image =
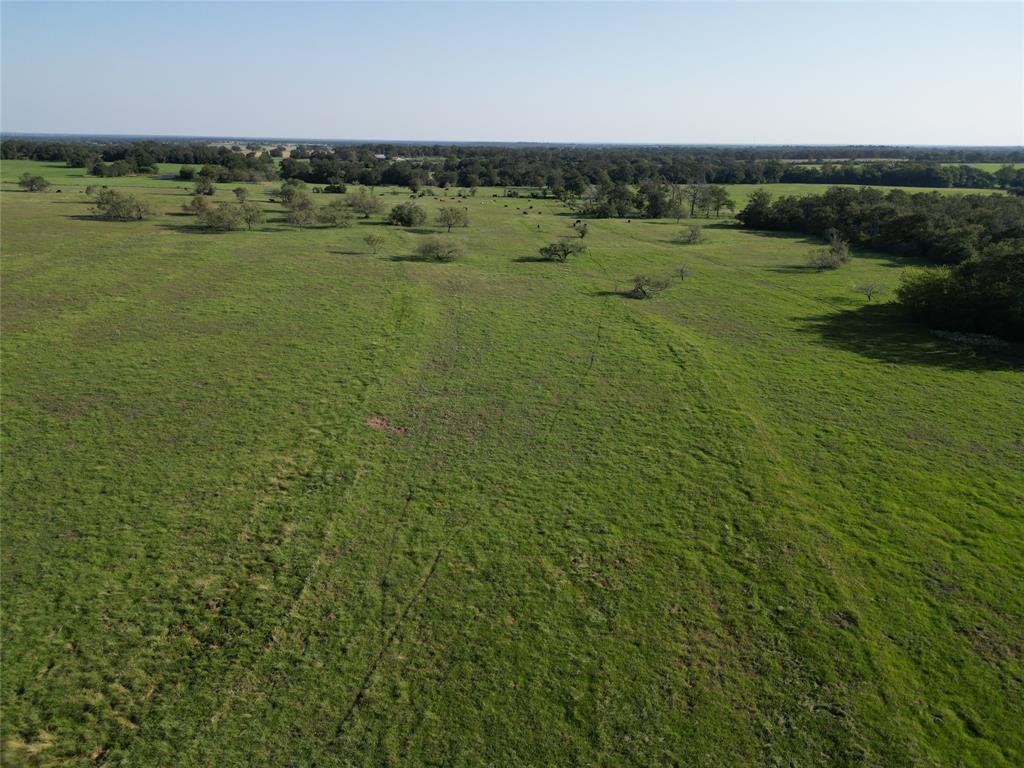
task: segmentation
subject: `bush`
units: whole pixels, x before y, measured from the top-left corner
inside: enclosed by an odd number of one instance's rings
[[[656,294],[666,290],[669,286],[668,280],[654,278],[646,275],[638,275],[633,278],[633,287],[629,295],[634,298],[641,299],[647,299],[652,297]]]
[[[195,180],[194,189],[194,194],[211,196],[215,194],[216,188],[213,181],[207,176],[197,176]]]
[[[850,261],[852,257],[850,252],[849,243],[840,237],[837,231],[831,230],[827,236],[830,244],[816,253],[809,259],[809,265],[820,271],[831,269],[836,269]]]
[[[222,202],[214,206],[206,206],[199,214],[199,222],[207,229],[218,231],[229,231],[241,229],[244,223],[243,213],[239,205]]]
[[[539,252],[542,259],[547,261],[564,262],[571,256],[582,254],[586,252],[587,248],[580,240],[567,238],[563,238],[555,242],[540,248]]]
[[[178,178],[181,180],[190,181],[194,178],[196,173],[194,168],[190,166],[183,166],[179,169]]]
[[[113,221],[135,221],[144,219],[153,215],[154,211],[148,202],[141,201],[132,195],[124,193],[111,189],[101,189],[97,194],[95,200],[95,212],[98,218]]]
[[[389,214],[388,221],[395,225],[409,227],[421,226],[427,222],[427,215],[424,209],[414,202],[409,201],[398,205],[393,208]]]
[[[677,236],[676,241],[681,244],[691,245],[703,243],[706,239],[703,232],[703,226],[696,224],[691,224]]]
[[[18,184],[22,189],[31,192],[39,192],[44,191],[49,188],[49,184],[44,177],[26,172],[20,178]]]
[[[371,233],[364,238],[364,242],[368,245],[373,253],[376,254],[385,243],[385,238],[379,234]]]
[[[311,225],[316,222],[317,218],[316,212],[312,205],[306,206],[304,205],[300,207],[295,207],[288,210],[285,217],[286,222],[291,225],[299,228],[303,228]]]
[[[242,218],[250,232],[256,226],[264,223],[265,219],[265,215],[262,209],[257,205],[253,203],[243,203],[239,206]]]
[[[182,204],[182,209],[185,213],[189,213],[198,215],[201,214],[210,207],[210,203],[207,197],[200,195],[193,195],[189,201]]]
[[[337,227],[349,227],[352,223],[352,215],[343,200],[335,200],[316,211],[316,218],[319,223]]]
[[[465,248],[460,242],[438,237],[431,237],[419,243],[416,249],[417,254],[421,259],[441,262],[450,262],[465,255]]]
[[[383,209],[383,204],[380,200],[367,190],[364,189],[355,195],[349,198],[348,202],[353,209],[365,218],[369,218],[371,215],[380,213]]]
[[[238,187],[233,190],[233,193],[240,204],[246,202],[248,194],[247,190],[241,187]]]

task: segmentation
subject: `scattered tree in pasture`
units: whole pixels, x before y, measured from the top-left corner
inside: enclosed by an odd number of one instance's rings
[[[730,211],[735,210],[735,203],[729,195],[727,189],[723,186],[714,184],[709,186],[708,191],[708,202],[710,210],[714,210],[716,217],[720,215],[721,210],[724,208]]]
[[[851,287],[851,291],[865,295],[865,296],[870,303],[876,297],[886,293],[886,289],[880,283],[871,281],[859,284]]]
[[[149,203],[141,200],[132,195],[111,189],[103,188],[97,194],[95,200],[95,212],[98,218],[111,221],[138,221],[152,216],[154,212]]]
[[[392,224],[399,226],[410,227],[422,226],[427,220],[427,216],[426,211],[415,202],[410,201],[394,206],[388,216],[388,221]]]
[[[703,227],[698,224],[691,224],[677,236],[676,241],[681,244],[692,245],[703,243],[706,239],[703,232]]]
[[[688,265],[680,265],[675,269],[675,274],[679,277],[680,281],[684,281],[693,274],[693,269]]]
[[[246,226],[250,231],[256,226],[263,224],[265,221],[265,215],[263,209],[257,204],[246,202],[240,203],[240,208],[242,219]]]
[[[312,199],[304,182],[297,179],[288,179],[282,185],[278,193],[281,204],[287,209],[292,210],[301,208],[308,209],[313,207]]]
[[[317,215],[316,211],[312,205],[301,205],[301,206],[290,208],[285,215],[286,222],[290,225],[299,228],[303,228],[314,224],[317,220]]]
[[[184,165],[179,169],[178,176],[178,180],[191,181],[195,177],[196,173],[195,169],[192,166]]]
[[[356,194],[349,198],[349,203],[353,210],[360,214],[365,218],[370,218],[371,215],[379,214],[383,209],[383,204],[380,199],[367,190],[363,189]]]
[[[579,238],[582,239],[586,238],[589,232],[589,227],[587,222],[579,222],[578,224],[574,224],[574,227]]]
[[[200,195],[193,195],[188,201],[182,204],[182,208],[183,212],[198,215],[210,207],[211,203],[207,197]]]
[[[337,227],[349,227],[352,223],[352,215],[345,201],[338,199],[331,202],[317,210],[316,215],[317,221],[322,224]]]
[[[668,280],[656,278],[646,275],[636,275],[633,279],[633,287],[629,295],[634,298],[641,299],[647,299],[652,297],[656,294],[666,290],[669,286]]]
[[[47,190],[50,185],[44,177],[26,172],[20,177],[18,184],[24,191],[35,192],[41,192]]]
[[[215,184],[209,176],[200,175],[195,178],[194,189],[194,194],[211,196],[215,194],[216,190]]]
[[[829,242],[828,246],[814,254],[809,261],[809,265],[820,271],[831,269],[836,269],[850,261],[852,257],[850,252],[849,243],[843,239],[837,230],[831,229],[826,236]]]
[[[465,255],[465,246],[460,242],[438,237],[430,237],[417,244],[416,253],[421,259],[440,262],[450,262]]]
[[[386,242],[383,236],[375,233],[371,233],[364,238],[364,241],[371,250],[373,254],[377,254]]]
[[[468,211],[464,208],[446,206],[441,208],[438,213],[438,224],[446,228],[449,233],[454,226],[469,227],[469,220]]]
[[[582,254],[586,252],[587,248],[581,241],[568,238],[562,238],[557,241],[540,248],[539,252],[543,260],[559,262],[566,262],[570,256]]]
[[[248,194],[247,190],[241,187],[238,187],[233,190],[233,193],[239,203],[245,203],[247,199]]]
[[[215,205],[207,205],[199,214],[199,221],[204,228],[216,231],[229,231],[241,229],[245,222],[240,205],[222,202]]]

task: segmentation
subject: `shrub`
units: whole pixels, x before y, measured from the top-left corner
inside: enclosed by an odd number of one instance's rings
[[[852,258],[849,247],[849,243],[842,238],[837,231],[831,230],[828,234],[829,245],[816,253],[809,259],[809,265],[820,271],[828,269],[836,269],[849,262]]]
[[[424,209],[414,202],[409,201],[399,204],[394,207],[389,214],[388,221],[395,225],[408,227],[421,226],[426,223],[427,215]]]
[[[178,178],[181,180],[189,181],[193,179],[196,173],[194,168],[190,166],[184,165],[179,169]]]
[[[193,195],[189,201],[182,204],[182,209],[184,212],[198,215],[202,213],[211,206],[207,197],[200,195]]]
[[[247,190],[241,187],[238,187],[233,190],[233,194],[234,194],[239,203],[245,203],[248,195]]]
[[[542,259],[547,261],[564,262],[571,256],[578,255],[586,252],[586,247],[581,241],[568,238],[563,238],[555,242],[540,248],[539,252]]]
[[[20,177],[18,184],[22,189],[31,192],[39,192],[44,191],[49,188],[50,184],[46,181],[44,177],[26,172]]]
[[[124,193],[111,189],[101,189],[95,199],[95,212],[98,218],[113,221],[135,221],[144,219],[152,216],[154,212],[149,203],[141,201],[132,195]]]
[[[371,233],[364,238],[364,242],[368,245],[373,253],[376,254],[385,243],[385,238],[379,234]]]
[[[352,215],[343,200],[335,200],[316,211],[316,218],[319,223],[337,227],[349,227],[352,223]]]
[[[652,297],[656,294],[666,290],[669,286],[668,280],[654,278],[646,275],[638,275],[633,278],[633,287],[629,295],[638,299],[647,299]]]
[[[417,254],[421,259],[441,262],[450,262],[465,255],[465,248],[460,242],[438,237],[431,237],[419,243],[416,249]]]
[[[692,245],[703,243],[706,239],[703,232],[703,227],[698,224],[691,224],[677,236],[676,241],[681,244]]]
[[[357,213],[361,214],[364,218],[368,218],[372,215],[380,213],[383,209],[383,205],[382,201],[367,190],[363,189],[348,199],[349,204]]]
[[[218,231],[230,231],[240,229],[244,223],[243,214],[239,205],[222,202],[214,206],[206,206],[199,214],[199,222],[207,229]]]
[[[288,210],[285,217],[287,223],[298,228],[303,228],[316,222],[317,217],[316,212],[312,205],[306,206],[304,205],[300,207],[294,207]]]

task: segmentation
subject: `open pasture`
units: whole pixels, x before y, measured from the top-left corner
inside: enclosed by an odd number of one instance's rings
[[[357,218],[351,227],[293,229],[270,200],[276,185],[221,184],[214,201],[245,185],[269,215],[258,231],[209,234],[179,211],[192,185],[148,178],[88,179],[78,170],[12,160],[2,165],[3,542],[3,755],[10,765],[348,766],[353,765],[924,765],[1015,766],[1024,763],[1024,355],[1012,345],[977,345],[906,324],[884,296],[870,303],[850,287],[874,280],[891,291],[905,261],[864,251],[834,273],[806,268],[816,240],[743,231],[730,219],[704,220],[707,243],[680,246],[674,220],[590,220],[586,254],[562,264],[537,262],[537,248],[571,232],[575,217],[554,200],[506,199],[494,188],[447,202],[469,208],[470,227],[451,232],[468,254],[452,264],[423,263],[412,257],[444,197],[420,197],[431,221],[412,230]],[[95,221],[83,191],[90,182],[127,189],[152,201],[162,215],[136,224]],[[637,272],[673,279],[669,289],[646,302],[623,295]],[[47,193],[21,193],[12,182],[28,169],[55,183]],[[409,198],[408,190],[379,188],[387,207]],[[768,185],[773,195],[818,191],[808,185]],[[386,239],[375,255],[363,240],[371,231]],[[731,187],[739,208],[754,187]]]

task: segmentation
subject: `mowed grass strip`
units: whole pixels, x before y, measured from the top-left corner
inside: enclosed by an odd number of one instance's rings
[[[135,225],[94,221],[70,168],[60,194],[2,191],[4,412],[3,495],[4,760],[29,764],[330,765],[506,764],[919,764],[1016,765],[1024,758],[1022,739],[1024,390],[1019,349],[964,345],[904,323],[891,305],[858,296],[849,287],[870,278],[892,289],[903,261],[865,252],[836,273],[804,268],[815,241],[740,231],[731,220],[706,221],[706,244],[678,246],[675,221],[591,221],[587,255],[562,265],[532,261],[538,247],[570,231],[575,217],[554,201],[477,196],[421,198],[432,219],[420,232],[360,221],[348,229],[292,229],[281,223],[270,185],[245,185],[270,214],[262,230],[211,236],[177,213],[189,186],[173,180],[107,179],[153,200],[164,215]],[[470,228],[453,230],[469,254],[451,265],[409,260],[441,203],[469,207]],[[668,276],[684,262],[693,273],[646,303],[623,296],[634,273]],[[377,256],[362,241],[371,230],[388,238]],[[408,198],[408,192],[381,188],[387,206]],[[4,163],[5,183],[24,171]]]

